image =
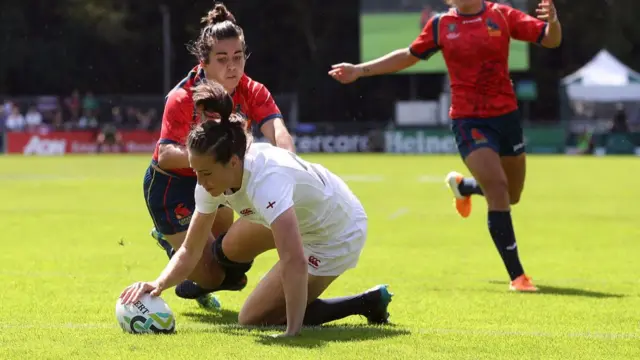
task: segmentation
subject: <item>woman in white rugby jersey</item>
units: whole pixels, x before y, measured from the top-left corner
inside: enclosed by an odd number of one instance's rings
[[[270,145],[253,143],[242,118],[233,113],[233,100],[220,84],[206,81],[194,90],[194,101],[202,119],[211,119],[213,114],[221,120],[207,120],[191,131],[187,142],[190,164],[197,174],[198,182],[195,192],[196,210],[190,224],[185,241],[160,276],[154,282],[138,282],[125,289],[121,296],[123,303],[135,302],[142,294],[150,292],[154,296],[184,280],[198,262],[202,254],[219,205],[225,205],[252,222],[264,225],[272,230],[273,242],[267,246],[233,236],[231,231],[224,238],[225,249],[235,249],[233,254],[216,254],[216,258],[224,258],[222,265],[245,262],[266,249],[277,249],[279,260],[258,284],[245,302],[239,314],[239,323],[245,325],[287,325],[286,332],[280,336],[292,336],[299,333],[303,325],[318,325],[352,315],[363,315],[373,324],[386,324],[389,316],[387,308],[392,296],[385,285],[379,285],[359,295],[330,299],[317,299],[336,278],[347,270],[356,266],[367,236],[367,216],[360,202],[343,181],[322,166],[306,162],[291,152]]]

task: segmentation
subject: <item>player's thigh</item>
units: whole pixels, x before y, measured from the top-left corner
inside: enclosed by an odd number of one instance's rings
[[[143,188],[145,202],[150,215],[157,230],[164,235],[174,235],[187,231],[193,213],[195,209],[194,191],[197,181],[195,177],[181,177],[169,175],[161,172],[150,166],[145,174]]]
[[[224,237],[222,244],[223,251],[227,258],[233,261],[244,263],[251,261],[261,254],[267,251],[275,248],[275,244],[271,230],[265,226],[251,222],[245,218],[240,218],[233,223]]]
[[[211,231],[214,237],[217,237],[224,233],[228,231],[232,225],[234,220],[234,213],[232,209],[222,205],[217,208],[215,220]]]
[[[484,147],[476,150],[470,153],[465,159],[465,163],[472,175],[480,185],[482,189],[490,210],[496,210],[505,211],[509,209],[509,194],[508,181],[505,173],[503,169],[499,155],[492,149]]]
[[[452,128],[460,155],[474,178],[478,181],[488,200],[507,190],[507,180],[501,165],[499,153],[500,151],[501,135],[492,122],[493,119],[457,119],[453,121]]]
[[[279,260],[275,265],[263,278],[257,285],[253,292],[248,296],[239,314],[238,320],[241,325],[280,325],[286,323],[286,303],[282,281],[282,276],[283,266]],[[308,275],[308,303],[319,297],[338,276],[326,277],[320,277]]]
[[[494,121],[496,126],[499,130],[501,137],[500,153],[502,166],[506,175],[508,181],[510,200],[511,204],[518,203],[524,187],[526,172],[526,161],[524,137],[521,118],[518,110],[498,117]]]
[[[305,236],[303,250],[308,266],[308,302],[315,300],[327,289],[334,280],[350,269],[356,267],[361,253],[365,244],[367,235],[367,220],[364,215],[353,220],[352,224],[345,229],[327,236],[323,239],[312,239]],[[247,298],[239,317],[241,324],[261,324],[272,325],[283,324],[286,319],[286,307],[281,275],[282,265],[279,261],[259,284],[251,295]]]
[[[512,204],[517,204],[520,200],[524,187],[526,175],[526,154],[524,153],[514,156],[505,156],[501,157],[501,161],[503,169],[507,178],[508,183],[510,203]]]
[[[460,156],[466,162],[467,157],[472,153],[480,149],[490,149],[497,153],[500,151],[500,135],[487,119],[466,118],[452,120],[451,130],[452,130]]]
[[[225,277],[225,271],[215,259],[213,252],[213,245],[214,238],[210,236],[207,244],[204,249],[201,257],[197,265],[188,277],[188,279],[194,281],[203,288],[210,289],[218,288],[222,283]]]

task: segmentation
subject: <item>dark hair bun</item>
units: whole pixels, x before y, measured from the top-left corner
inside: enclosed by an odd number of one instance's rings
[[[212,25],[220,23],[227,21],[234,23],[236,22],[235,18],[233,15],[226,7],[223,3],[216,3],[213,8],[213,9],[208,12],[207,16],[202,18],[202,23],[206,23],[208,25]]]
[[[202,121],[201,125],[204,132],[207,133],[220,126],[221,125],[214,120],[204,120],[206,121]]]

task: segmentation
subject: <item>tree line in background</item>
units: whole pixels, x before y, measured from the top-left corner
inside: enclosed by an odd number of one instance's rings
[[[66,94],[75,88],[100,94],[163,94],[162,18],[160,4],[166,5],[171,15],[172,66],[171,70],[172,84],[182,78],[196,62],[183,45],[196,38],[200,27],[199,20],[213,4],[210,0],[173,0],[151,1],[115,0],[23,0],[6,2],[0,14],[0,93],[13,95]],[[268,85],[275,92],[296,92],[300,94],[301,118],[317,121],[330,121],[334,118],[344,119],[385,120],[393,115],[393,99],[409,97],[409,81],[407,76],[390,76],[366,79],[351,86],[338,85],[326,75],[331,64],[342,61],[358,62],[359,58],[359,1],[275,0],[264,2],[228,0],[227,4],[245,31],[251,57],[247,65],[247,74]],[[640,23],[635,18],[640,12],[640,2],[636,0],[555,0],[564,29],[565,39],[560,49],[548,50],[532,46],[530,72],[513,76],[538,81],[539,99],[532,108],[534,117],[553,119],[558,115],[558,80],[579,68],[604,46],[633,69],[640,70]],[[442,88],[441,75],[417,75],[420,95],[434,99]],[[538,0],[529,0],[531,14]]]

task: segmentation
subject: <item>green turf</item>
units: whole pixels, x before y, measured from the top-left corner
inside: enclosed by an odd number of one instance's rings
[[[420,24],[420,13],[387,13],[383,14],[364,14],[360,16],[361,46],[361,61],[368,61],[384,55],[396,49],[408,47],[421,31]],[[525,71],[529,69],[529,45],[524,42],[512,40],[510,50],[509,67],[511,71]],[[427,72],[432,73],[446,73],[446,67],[440,51],[427,61],[420,61],[414,66],[403,71],[405,73]]]
[[[524,201],[513,211],[525,268],[544,291],[534,295],[508,293],[505,272],[486,230],[485,207],[481,198],[476,198],[474,214],[462,221],[452,209],[450,195],[440,180],[449,170],[462,167],[457,156],[309,155],[304,158],[320,162],[348,179],[370,215],[370,236],[358,267],[335,282],[326,295],[335,296],[359,292],[379,283],[388,283],[396,294],[390,307],[394,327],[367,327],[363,318],[355,317],[317,330],[306,329],[300,338],[284,341],[270,340],[265,336],[275,331],[242,330],[233,325],[244,298],[277,257],[271,252],[257,259],[247,289],[240,293],[221,293],[224,313],[208,315],[193,302],[180,300],[169,290],[163,296],[176,314],[178,334],[166,336],[136,336],[122,333],[115,320],[114,309],[119,292],[133,281],[154,279],[168,260],[148,235],[151,225],[142,197],[142,177],[150,157],[0,157],[0,210],[4,233],[0,258],[0,359],[315,359],[640,359],[640,280],[640,210],[638,206],[640,169],[637,158],[530,157]]]

